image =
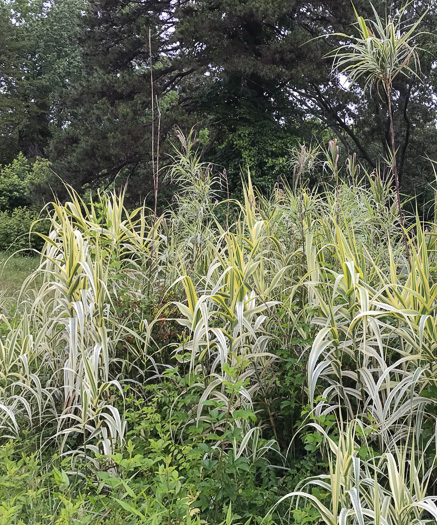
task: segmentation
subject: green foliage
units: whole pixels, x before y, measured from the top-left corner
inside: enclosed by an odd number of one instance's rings
[[[340,46],[354,45],[368,53],[349,32],[357,17],[350,1],[251,0],[240,5],[233,0],[223,0],[213,5],[207,0],[192,3],[157,2],[122,4],[109,0],[69,0],[35,1],[7,0],[0,4],[1,89],[0,112],[0,165],[9,164],[21,152],[26,158],[47,157],[60,177],[79,190],[100,187],[120,188],[129,180],[128,204],[153,200],[153,172],[168,165],[175,137],[172,131],[176,124],[186,132],[195,124],[209,132],[202,135],[203,159],[226,169],[230,195],[241,195],[240,175],[250,169],[254,183],[266,194],[281,178],[292,179],[287,162],[288,152],[301,141],[319,143],[336,137],[351,154],[356,153],[367,168],[376,169],[381,159],[390,157],[386,143],[387,115],[384,98],[363,96],[364,78],[353,84],[342,82],[342,76],[331,73],[332,60],[326,60]],[[428,210],[430,194],[427,185],[433,174],[426,157],[435,158],[435,77],[433,63],[437,11],[434,5],[426,6],[412,2],[401,9],[396,1],[375,4],[375,14],[368,0],[357,0],[353,3],[363,22],[376,14],[383,23],[372,26],[372,49],[386,59],[377,68],[400,66],[406,72],[409,51],[420,58],[423,84],[415,77],[394,77],[393,118],[398,144],[399,177],[408,195],[421,194],[420,206]],[[159,206],[163,210],[176,191],[173,184],[160,184]],[[409,45],[404,38],[421,18],[425,30]],[[48,203],[53,187],[61,195],[63,185],[44,182],[42,197]],[[408,29],[396,41],[401,15],[408,21]],[[393,35],[395,44],[396,59],[389,49]]]
[[[181,187],[180,197],[165,215],[158,218],[144,206],[130,211],[125,205],[125,194],[99,192],[85,201],[69,187],[69,201],[50,205],[50,233],[40,235],[44,243],[38,268],[26,279],[17,300],[2,299],[0,329],[0,453],[6,458],[0,468],[1,518],[10,523],[91,523],[99,518],[109,523],[202,524],[297,524],[362,525],[366,518],[385,525],[421,523],[437,513],[432,490],[436,427],[435,312],[436,223],[422,224],[417,216],[410,234],[411,268],[407,263],[391,185],[376,174],[359,181],[354,157],[343,159],[338,142],[330,140],[323,165],[319,151],[302,145],[289,160],[295,174],[293,187],[276,187],[268,200],[257,192],[250,177],[242,182],[243,200],[228,200],[213,167],[202,160],[193,134],[186,138],[180,133],[181,148],[177,150],[168,176]],[[309,175],[320,181],[320,169],[331,183],[312,191],[304,184]],[[349,181],[341,183],[342,170]]]
[[[57,0],[49,4],[41,1],[24,2],[20,0],[11,0],[0,4],[1,47],[4,51],[2,55],[2,96],[0,102],[0,128],[3,141],[0,150],[0,164],[4,165],[10,163],[20,152],[29,158],[45,155],[51,133],[50,128],[52,123],[58,121],[65,122],[65,109],[59,103],[59,94],[61,89],[67,87],[69,82],[73,81],[80,59],[77,48],[73,46],[71,38],[75,34],[83,5],[82,0]]]
[[[27,181],[29,177],[29,164],[21,153],[15,161],[14,159],[13,163],[3,168],[0,175],[0,211],[11,211],[15,208],[25,206],[30,204],[30,196]]]
[[[46,191],[47,186],[49,186],[53,177],[49,162],[43,159],[37,159],[32,163],[21,154],[10,164],[1,168],[0,175],[0,212],[14,212],[15,208],[26,207],[33,205],[42,206],[44,201],[42,192]]]
[[[0,213],[0,251],[11,253],[20,250],[40,250],[43,245],[43,240],[37,235],[40,233],[47,233],[48,229],[48,221],[43,219],[39,214],[28,208],[17,207],[11,212],[4,211]]]
[[[408,161],[410,139],[435,137],[435,116],[431,110],[435,83],[432,61],[420,56],[425,84],[420,88],[412,69],[419,61],[422,43],[432,51],[433,34],[414,32],[419,22],[432,23],[436,7],[424,18],[421,3],[410,3],[383,21],[378,7],[369,9],[376,22],[368,23],[348,2],[279,0],[169,2],[117,2],[113,0],[12,0],[0,4],[0,137],[0,251],[39,249],[40,258],[17,294],[7,275],[18,266],[5,267],[0,300],[0,525],[94,523],[172,525],[326,524],[331,525],[417,525],[436,521],[435,472],[437,413],[437,243],[437,222],[403,214],[398,182]],[[160,205],[177,188],[172,206],[160,215],[143,205],[132,209],[131,202],[147,199],[152,175],[160,177]],[[72,185],[87,189],[85,198],[68,185],[45,210],[47,222],[39,220],[39,210],[59,187],[49,161],[37,157],[46,153]],[[347,86],[339,75],[328,76],[327,52],[334,50],[334,62],[354,82]],[[366,86],[383,82],[380,98],[365,99]],[[314,134],[327,138],[327,148],[300,143]],[[121,185],[132,183],[122,191],[92,191],[96,186]],[[349,37],[350,21],[356,20],[360,36]],[[394,137],[401,137],[398,174]],[[401,16],[413,18],[403,34]],[[366,13],[367,2],[357,0],[355,8]],[[191,125],[201,118],[198,139]],[[369,175],[354,151],[373,169]],[[398,195],[396,211],[390,167]],[[176,123],[192,131],[186,136]]]
[[[419,59],[417,49],[417,29],[425,16],[426,12],[412,25],[407,25],[402,22],[402,17],[406,11],[409,4],[405,4],[394,18],[383,20],[373,6],[374,20],[366,20],[355,11],[356,17],[356,25],[360,36],[352,38],[352,43],[349,48],[341,47],[335,51],[336,66],[344,72],[353,83],[363,76],[366,78],[365,88],[379,87],[381,83],[386,91],[392,84],[397,75],[417,75],[416,71],[419,66]],[[342,38],[348,35],[341,34]]]
[[[10,164],[0,169],[0,251],[10,252],[19,250],[34,249],[38,250],[42,248],[43,242],[37,233],[47,233],[49,228],[48,221],[44,219],[44,214],[40,214],[39,208],[44,204],[44,192],[54,177],[49,164],[46,160],[40,159],[30,162],[20,153],[16,159]]]

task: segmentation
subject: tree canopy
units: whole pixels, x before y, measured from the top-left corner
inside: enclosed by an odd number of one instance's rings
[[[186,132],[196,124],[206,160],[226,167],[231,192],[238,190],[241,172],[249,169],[257,186],[264,190],[282,178],[290,178],[290,150],[299,143],[320,143],[329,138],[337,138],[345,156],[355,153],[366,169],[386,169],[377,159],[390,157],[388,108],[382,92],[363,93],[364,79],[352,85],[332,69],[332,51],[356,34],[354,8],[349,0],[334,2],[327,0],[198,0],[122,0],[2,0],[0,7],[1,70],[0,123],[0,164],[7,165],[20,153],[31,159],[44,156],[61,178],[79,188],[129,182],[129,194],[132,202],[151,197],[154,172],[171,162],[173,130],[176,125]],[[428,158],[436,158],[436,128],[435,95],[437,87],[435,63],[437,7],[417,0],[408,4],[405,19],[412,24],[426,12],[416,43],[421,65],[418,76],[398,76],[393,83],[393,116],[398,148],[397,156],[402,192],[412,195],[424,193],[433,172]],[[396,0],[376,4],[380,16],[391,18],[402,6]],[[353,3],[361,14],[372,16],[372,5],[366,0]],[[171,195],[172,187],[161,187],[163,197]]]

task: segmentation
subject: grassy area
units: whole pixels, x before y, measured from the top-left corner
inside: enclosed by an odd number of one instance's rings
[[[26,257],[18,255],[12,256],[9,254],[0,252],[0,293],[10,296],[19,290],[26,277],[38,266],[38,257]]]

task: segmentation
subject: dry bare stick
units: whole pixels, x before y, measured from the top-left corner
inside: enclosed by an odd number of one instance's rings
[[[154,189],[155,207],[154,211],[155,215],[156,220],[157,212],[158,188],[159,182],[159,166],[160,146],[160,142],[161,120],[161,113],[157,95],[156,97],[156,105],[158,113],[158,122],[157,137],[156,160],[156,167],[154,175]]]
[[[148,36],[149,44],[150,73],[151,100],[151,121],[152,126],[151,133],[152,159],[152,166],[154,189],[154,219],[156,222],[157,216],[157,190],[156,185],[155,162],[155,122],[154,107],[155,103],[154,98],[154,91],[153,68],[152,48],[151,37],[151,29],[149,28]]]
[[[226,221],[226,230],[229,231],[229,223],[230,203],[229,185],[228,181],[227,172],[225,168],[223,171],[223,177],[225,181],[226,185],[227,204]]]

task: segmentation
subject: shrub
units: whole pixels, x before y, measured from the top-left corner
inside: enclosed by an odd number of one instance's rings
[[[39,250],[42,248],[43,240],[36,232],[47,233],[48,229],[48,224],[44,220],[40,218],[38,213],[26,207],[18,207],[11,211],[0,211],[0,251],[13,252],[20,250],[34,249]]]
[[[20,153],[18,157],[10,164],[1,168],[0,173],[0,211],[11,211],[16,208],[32,206],[32,205],[40,207],[44,204],[45,199],[51,195],[44,195],[55,176],[50,168],[50,164],[47,160],[38,158],[33,162],[27,159]]]

